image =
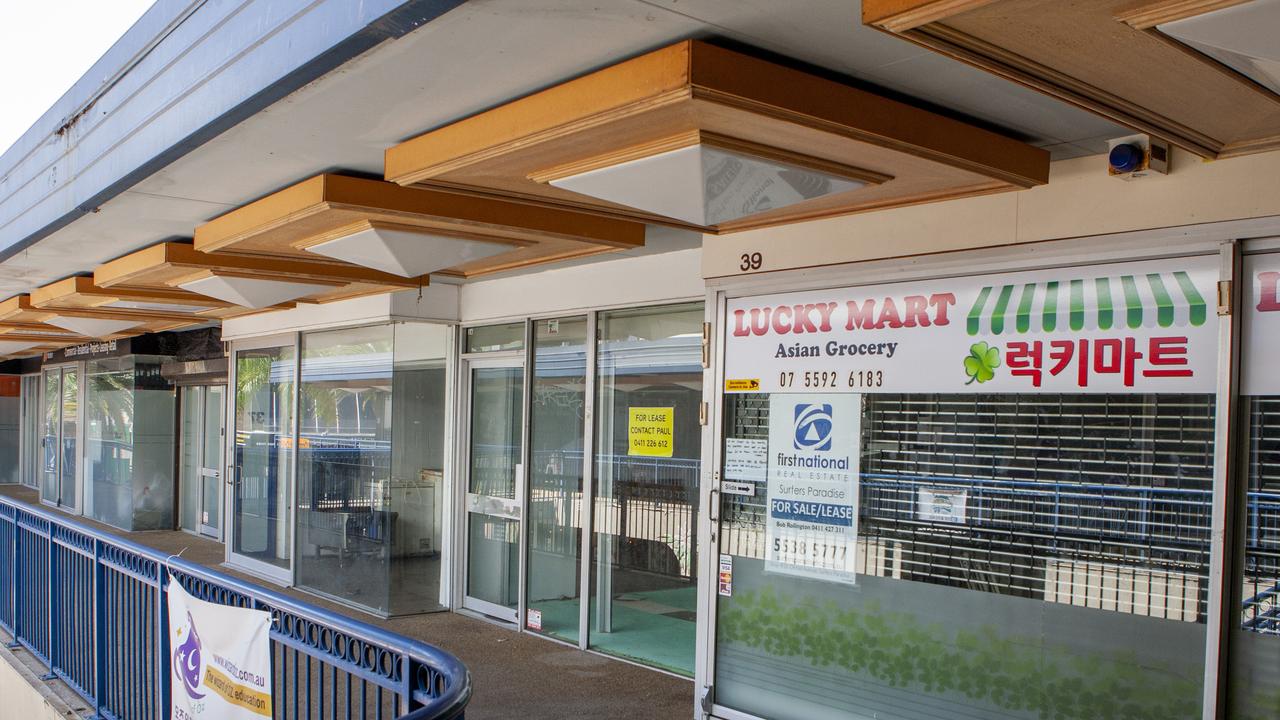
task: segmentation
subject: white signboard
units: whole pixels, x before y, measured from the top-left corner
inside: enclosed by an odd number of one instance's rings
[[[1216,256],[1157,260],[740,298],[729,301],[726,327],[725,392],[892,392],[1206,393],[1215,391],[1218,316],[1215,311],[1217,260]]]
[[[852,584],[855,579],[861,403],[860,394],[775,394],[770,397],[766,550],[765,571]]]
[[[259,720],[272,717],[272,693],[269,636],[271,617],[269,612],[215,604],[200,600],[187,593],[176,579],[170,576],[168,593],[169,635],[172,657],[171,691],[171,720]]]
[[[731,481],[761,482],[765,480],[767,466],[768,440],[758,439],[726,438],[725,445],[724,478]]]
[[[1276,359],[1280,357],[1280,253],[1244,256],[1243,269],[1246,280],[1243,302],[1243,336],[1245,345],[1243,354],[1241,392],[1246,395],[1280,395],[1280,375],[1276,367]]]
[[[967,519],[967,493],[963,490],[943,488],[919,488],[918,493],[917,511],[918,519],[928,522],[959,524],[964,524]]]

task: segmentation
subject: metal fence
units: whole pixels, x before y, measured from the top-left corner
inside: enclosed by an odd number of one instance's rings
[[[469,673],[457,658],[437,648],[322,609],[83,525],[26,504],[0,497],[0,626],[50,670],[48,678],[60,678],[107,720],[165,720],[169,717],[170,657],[166,595],[170,574],[194,597],[217,603],[271,612],[273,707],[276,718],[394,718],[410,714],[416,720],[462,718],[471,692]]]

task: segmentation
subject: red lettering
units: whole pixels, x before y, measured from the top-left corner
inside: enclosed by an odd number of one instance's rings
[[[956,296],[952,293],[935,293],[930,296],[929,301],[930,305],[934,308],[935,316],[932,324],[939,326],[944,326],[949,324],[948,314],[948,306],[955,305],[956,301]]]
[[[768,334],[772,308],[754,308],[750,310],[751,320],[751,332],[757,336],[762,336]]]
[[[911,295],[904,298],[905,312],[905,319],[903,323],[904,327],[930,327],[930,322],[928,312],[928,301],[924,296],[916,295]]]
[[[898,329],[902,327],[903,323],[898,312],[897,306],[892,299],[885,297],[875,328],[879,329],[887,326],[892,329]]]
[[[740,309],[734,311],[735,321],[735,327],[733,333],[735,337],[742,337],[747,336],[750,332],[746,324],[746,311]]]
[[[1260,312],[1269,312],[1280,311],[1280,303],[1277,299],[1277,286],[1280,281],[1280,272],[1262,272],[1257,275],[1261,285],[1259,302],[1256,309]]]
[[[820,327],[822,332],[830,332],[832,328],[830,320],[833,313],[838,305],[834,302],[829,303],[820,303],[815,306],[819,313],[821,318],[821,322]]]
[[[858,302],[851,300],[846,302],[847,312],[846,330],[851,331],[857,329],[877,329],[881,326],[874,323],[872,319],[874,312],[874,300],[868,299],[859,306]]]
[[[812,322],[811,312],[818,306],[813,304],[808,304],[801,306],[796,306],[796,327],[794,331],[797,333],[815,333],[819,332],[819,327]]]
[[[784,335],[792,331],[792,327],[790,323],[790,318],[784,321],[783,318],[784,311],[789,317],[792,313],[791,307],[785,306],[780,306],[773,311],[772,323],[772,327],[774,331],[780,335]]]

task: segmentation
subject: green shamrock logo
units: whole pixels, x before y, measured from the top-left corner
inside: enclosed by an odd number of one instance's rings
[[[985,342],[978,342],[970,346],[969,355],[964,358],[964,369],[970,379],[965,385],[975,382],[984,383],[994,378],[994,369],[1000,366],[1000,357],[999,350],[990,346]]]

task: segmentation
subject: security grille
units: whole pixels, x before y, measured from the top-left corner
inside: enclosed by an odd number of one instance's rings
[[[1249,398],[1249,450],[1248,467],[1249,487],[1246,508],[1246,531],[1243,582],[1242,628],[1264,634],[1280,636],[1280,397],[1266,396]]]
[[[858,560],[860,572],[1178,620],[1203,622],[1206,608],[1212,466],[1214,399],[1207,395],[903,395],[864,395]],[[755,497],[726,497],[724,539],[729,553],[763,558],[766,490],[760,486]],[[766,395],[727,396],[726,433],[731,437],[768,439],[768,399]],[[945,501],[950,512],[940,515],[931,505]]]

